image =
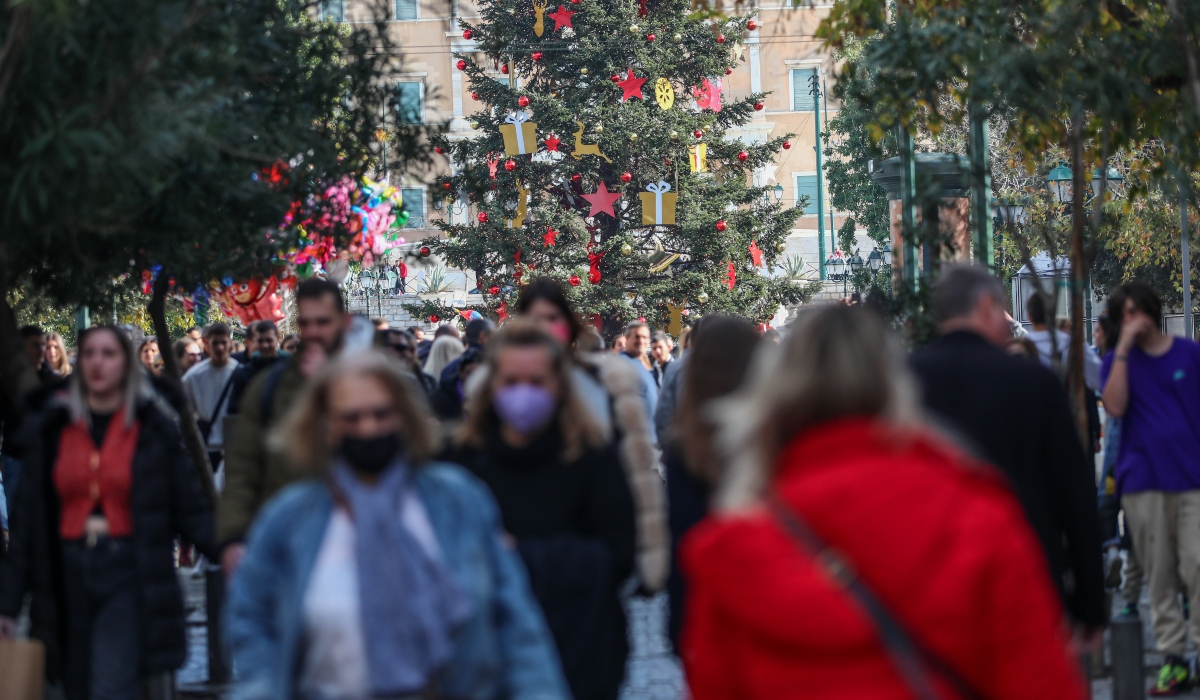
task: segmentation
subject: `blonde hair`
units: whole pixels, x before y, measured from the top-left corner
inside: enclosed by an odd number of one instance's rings
[[[467,417],[460,429],[458,439],[461,444],[478,449],[485,448],[488,435],[496,429],[500,422],[493,405],[494,393],[492,383],[496,375],[498,360],[504,349],[518,347],[543,347],[550,357],[552,369],[559,383],[561,399],[558,414],[558,425],[563,441],[563,460],[570,462],[578,458],[586,447],[600,448],[604,443],[603,433],[577,395],[571,374],[572,363],[568,351],[535,322],[528,319],[518,318],[507,322],[489,342],[487,357],[487,379],[471,397],[466,412]]]
[[[724,511],[744,510],[758,503],[773,477],[777,455],[793,438],[819,424],[842,417],[870,415],[892,426],[899,434],[910,433],[923,423],[916,381],[907,366],[902,348],[889,329],[867,309],[829,304],[800,312],[787,339],[778,349],[769,344],[759,353],[746,386],[732,398],[717,402],[712,415],[721,422],[719,440],[730,464],[716,495],[716,509]]]
[[[444,335],[434,340],[423,370],[436,379],[440,379],[441,374],[445,367],[465,352],[463,344],[458,338],[448,335]]]
[[[435,450],[435,433],[423,395],[410,377],[404,373],[398,362],[375,350],[368,349],[341,354],[326,364],[310,381],[294,407],[268,437],[268,447],[285,455],[291,465],[298,470],[311,475],[323,474],[330,464],[333,446],[328,443],[329,423],[329,398],[332,385],[347,376],[366,376],[379,380],[392,397],[402,420],[408,459],[411,466],[420,466],[431,458]]]
[[[143,398],[152,398],[153,394],[144,379],[144,369],[137,356],[131,338],[125,330],[112,326],[93,326],[79,334],[77,344],[77,362],[83,363],[85,347],[89,339],[101,332],[107,332],[115,338],[125,356],[122,406],[124,410],[124,422],[127,428],[135,419],[138,402]],[[84,372],[72,374],[69,381],[67,393],[67,402],[68,412],[73,422],[82,421],[90,427],[91,423],[90,413],[87,402]]]
[[[61,377],[66,377],[70,375],[73,369],[68,357],[65,343],[61,335],[57,332],[50,332],[47,336],[47,348],[53,346],[57,348],[59,358],[56,366],[50,365],[47,359],[47,366]]]

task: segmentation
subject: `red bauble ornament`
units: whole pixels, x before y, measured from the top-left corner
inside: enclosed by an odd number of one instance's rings
[[[757,29],[758,26],[755,20],[749,20],[746,26],[747,30],[753,31]]]
[[[420,257],[428,257],[431,253],[431,249],[427,246],[422,246],[419,251]]]
[[[569,284],[573,287],[578,287],[581,282],[581,278],[576,274],[572,274],[568,279]]]
[[[477,101],[481,98],[480,97],[477,93],[473,92],[472,94],[471,92],[471,98],[473,101]]]
[[[699,139],[701,139],[704,135],[703,131],[699,129],[698,129],[693,132],[693,134],[694,138]]]
[[[630,172],[625,172],[620,176],[621,182],[627,183],[632,180],[632,176]]]
[[[500,287],[497,285],[492,285],[488,290],[491,295],[498,295],[500,292]]]
[[[573,182],[577,182],[575,183],[581,182],[581,175],[577,173],[578,174],[573,174],[571,178]]]
[[[434,150],[436,154],[442,154],[444,153],[444,149],[440,146],[435,146]]]
[[[502,64],[500,69],[502,74],[507,74],[509,73],[509,69],[507,64]]]
[[[533,52],[531,56],[532,60],[536,62],[541,60],[543,56],[543,53],[539,51]]]
[[[519,106],[524,107],[528,106],[530,101],[527,96],[523,95],[519,97],[518,102]]]
[[[438,315],[434,314],[430,316],[430,322],[431,322],[435,324],[439,322],[440,321],[440,317]]]
[[[782,144],[782,148],[785,150],[789,150],[792,146],[790,142],[791,141],[786,141]]]
[[[516,163],[510,159],[505,162],[504,166],[506,171],[513,171],[516,167]]]
[[[749,158],[748,153],[744,151],[740,151],[737,155],[737,160],[744,162]]]
[[[469,40],[472,38],[473,34],[471,30],[464,30],[462,34],[462,35],[464,39]]]
[[[726,40],[725,36],[723,35],[718,35],[716,38],[717,43],[720,44],[724,44]]]
[[[456,68],[460,71],[466,68],[467,64],[465,60],[460,59],[456,63]]]
[[[613,83],[620,82],[621,79],[619,75],[613,75],[609,78]]]
[[[765,106],[763,103],[759,102],[754,104],[754,109],[757,111],[761,111],[763,110]]]
[[[478,212],[477,218],[480,223],[486,223],[488,220],[488,216],[486,212]]]
[[[727,75],[731,75],[733,71],[732,68],[728,68],[728,66],[725,70],[725,74]]]
[[[452,184],[449,182],[444,182],[442,186],[443,186],[443,189],[448,190],[452,189]]]
[[[664,165],[669,166],[671,165],[671,163],[670,159],[668,159],[664,158],[663,161]]]
[[[570,1],[574,4],[580,4],[581,0],[572,0]]]
[[[727,223],[723,220],[719,220],[715,225],[716,230],[719,232],[724,232],[727,228]]]
[[[656,35],[652,33],[651,33],[646,36],[646,41],[651,42],[655,41],[656,37]]]

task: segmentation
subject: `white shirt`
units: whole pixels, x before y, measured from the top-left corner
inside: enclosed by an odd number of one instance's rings
[[[1101,359],[1094,349],[1085,344],[1084,349],[1084,372],[1085,384],[1094,391],[1100,391],[1100,379]],[[1050,329],[1028,331],[1028,336],[1038,348],[1040,361],[1047,367],[1052,367],[1053,347],[1052,349]],[[1059,330],[1055,330],[1055,341],[1062,365],[1065,366],[1068,353],[1070,338],[1069,334]]]
[[[217,402],[230,379],[240,365],[237,361],[231,359],[223,366],[219,368],[211,364],[211,359],[205,359],[194,366],[184,374],[182,381],[190,404],[198,420],[209,420],[213,417]],[[223,447],[223,420],[228,410],[229,396],[233,389],[227,392],[210,431],[207,445],[209,449],[215,451]]]
[[[360,591],[357,575],[355,526],[347,512],[335,507],[313,568],[303,602],[305,644],[304,657],[297,689],[299,697],[308,700],[365,700],[371,697],[369,678],[360,611]],[[426,551],[433,557],[440,558],[440,549],[426,510],[416,492],[410,489],[405,493],[401,515],[402,523]]]

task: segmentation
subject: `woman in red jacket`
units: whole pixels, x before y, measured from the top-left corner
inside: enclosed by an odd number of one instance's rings
[[[1084,683],[1070,656],[1064,617],[1036,541],[1007,485],[989,468],[972,461],[923,428],[915,386],[896,342],[880,322],[861,309],[831,305],[803,314],[777,356],[763,358],[736,405],[726,406],[725,444],[735,456],[714,501],[714,513],[683,541],[683,567],[690,586],[682,655],[694,699],[870,698],[874,700],[963,697],[1083,699]]]

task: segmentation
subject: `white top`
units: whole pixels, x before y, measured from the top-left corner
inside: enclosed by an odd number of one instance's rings
[[[1085,384],[1094,391],[1101,391],[1100,380],[1101,359],[1092,347],[1085,345],[1084,350],[1084,370]],[[1052,350],[1050,330],[1028,330],[1028,336],[1038,348],[1040,361],[1047,367],[1052,367]],[[1056,336],[1055,341],[1061,360],[1062,365],[1065,366],[1069,348],[1070,334],[1055,329]]]
[[[240,365],[236,360],[231,359],[223,366],[218,368],[211,364],[211,359],[205,359],[191,368],[184,374],[182,381],[190,404],[198,420],[208,420],[213,417],[216,404],[229,380]],[[210,431],[207,447],[214,451],[223,447],[223,420],[228,411],[228,404],[232,388],[226,395]]]
[[[335,508],[313,568],[303,602],[305,645],[304,657],[297,689],[299,697],[308,700],[364,700],[371,697],[360,610],[360,595],[356,562],[356,536],[354,524],[345,509]],[[405,493],[401,516],[403,524],[430,556],[440,557],[440,549],[425,507],[414,490]]]

